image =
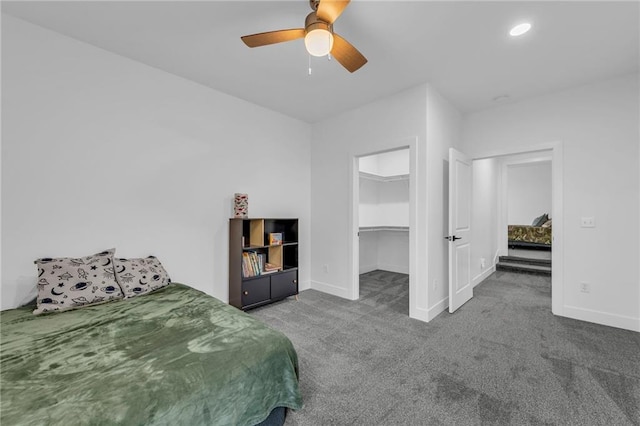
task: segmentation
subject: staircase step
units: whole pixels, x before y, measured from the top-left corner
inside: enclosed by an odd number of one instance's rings
[[[499,262],[496,266],[496,270],[523,273],[551,276],[551,269],[550,265],[545,266],[541,265],[536,265],[519,263],[507,262]]]
[[[499,262],[505,262],[517,264],[535,265],[546,266],[551,266],[551,259],[544,259],[526,258],[514,256],[499,256]]]

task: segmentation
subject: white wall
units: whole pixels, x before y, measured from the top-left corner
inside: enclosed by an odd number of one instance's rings
[[[377,221],[379,226],[409,226],[409,179],[395,181],[383,182],[378,183],[379,196],[378,201]]]
[[[390,181],[386,182],[373,180],[366,178],[360,178],[359,186],[360,192],[359,217],[361,227],[382,226],[409,226],[409,180]]]
[[[360,158],[359,161],[359,171],[371,174],[379,175],[379,165],[378,161],[379,155],[368,155]]]
[[[545,213],[551,216],[551,202],[552,198],[551,189],[551,175],[552,171],[550,162],[537,162],[535,163],[530,163],[510,165],[507,168],[508,173],[507,178],[507,194],[508,224],[513,225],[531,225],[534,219]]]
[[[634,74],[468,115],[464,121],[463,151],[478,159],[507,151],[523,150],[553,142],[562,143],[563,193],[563,281],[562,304],[559,315],[640,331],[640,279],[638,267],[640,252],[639,239],[620,236],[638,236],[640,225],[640,199],[639,158],[640,138],[639,75]],[[580,228],[580,217],[595,216],[596,228]],[[580,292],[580,282],[591,284],[591,293]],[[554,227],[560,218],[554,217]]]
[[[300,288],[308,287],[310,272],[310,131],[309,125],[8,16],[2,15],[2,308],[15,307],[35,285],[34,259],[45,256],[80,256],[115,246],[120,257],[157,255],[173,278],[227,301],[228,271],[228,222],[233,192],[248,192],[251,217],[300,217]],[[264,167],[274,163],[283,167]]]
[[[370,272],[379,269],[378,262],[378,243],[380,232],[360,232],[359,241],[359,274]]]
[[[377,270],[382,270],[406,274],[409,274],[409,233],[405,231],[383,230],[376,231],[361,231],[359,241],[359,255],[360,259],[359,266],[359,273],[361,274]]]
[[[410,173],[409,166],[410,154],[408,149],[399,150],[383,153],[378,155],[379,170],[379,174],[383,176],[389,176],[406,175]]]
[[[373,155],[362,156],[359,160],[359,171],[386,177],[392,176],[405,175],[410,174],[409,165],[410,157],[408,149],[402,149],[380,153]]]
[[[494,271],[498,246],[496,229],[498,225],[498,199],[500,163],[499,159],[490,158],[473,161],[472,206],[471,239],[472,243],[471,250],[471,275],[474,286],[478,284]],[[482,267],[482,259],[484,259],[484,267]]]
[[[361,227],[380,226],[379,207],[379,182],[370,179],[360,178],[359,181],[359,223]]]
[[[462,117],[456,109],[432,87],[428,85],[427,104],[427,175],[426,179],[428,196],[427,225],[428,252],[427,253],[429,293],[428,317],[431,319],[448,307],[448,241],[443,238],[448,235],[448,191],[449,147],[457,148],[460,144],[462,124]]]
[[[410,251],[409,232],[405,231],[383,230],[374,233],[379,233],[377,247],[377,258],[376,269],[405,274],[409,274],[409,259]]]

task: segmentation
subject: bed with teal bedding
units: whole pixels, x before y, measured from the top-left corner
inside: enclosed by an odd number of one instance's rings
[[[175,283],[147,295],[64,312],[37,316],[32,314],[33,306],[0,312],[0,363],[0,424],[5,425],[73,425],[80,424],[103,425],[252,425],[263,422],[275,407],[301,408],[302,401],[298,386],[297,355],[288,338],[248,315],[216,299],[185,285]]]

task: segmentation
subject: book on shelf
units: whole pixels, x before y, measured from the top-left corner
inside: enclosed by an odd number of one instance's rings
[[[269,233],[269,245],[281,245],[283,242],[283,234],[281,233]]]
[[[251,262],[252,262],[253,274],[255,276],[260,275],[260,271],[261,273],[258,263],[257,256],[255,252],[251,252],[250,254]]]
[[[261,266],[264,261],[264,254],[259,254],[254,251],[244,251],[243,254],[242,263],[243,273],[243,277],[251,277],[258,276],[262,274],[262,266]],[[263,256],[261,261],[260,256]]]
[[[250,265],[249,254],[243,251],[242,256],[242,263],[243,277],[251,277],[252,275]]]
[[[264,269],[265,272],[268,273],[276,272],[281,270],[283,268],[281,267],[270,263],[266,263]]]
[[[267,262],[267,256],[265,253],[261,253],[251,250],[242,252],[242,274],[243,278],[248,278],[277,272],[282,270],[282,266],[277,265]]]

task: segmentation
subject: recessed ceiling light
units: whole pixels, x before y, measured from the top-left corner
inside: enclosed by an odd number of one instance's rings
[[[523,23],[522,23],[515,26],[511,29],[509,34],[514,37],[523,35],[531,29],[531,24],[527,22]]]

